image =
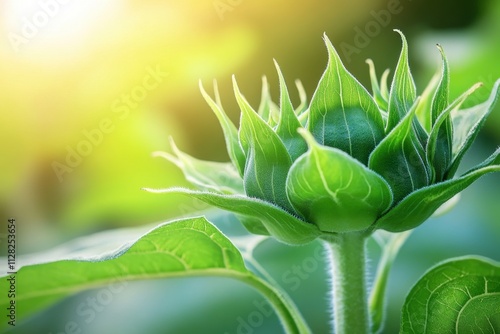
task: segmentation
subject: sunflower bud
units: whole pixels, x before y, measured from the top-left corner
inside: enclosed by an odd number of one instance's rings
[[[420,225],[440,207],[484,174],[500,170],[500,149],[493,153],[487,160],[459,177],[453,177],[465,153],[471,146],[497,99],[500,84],[498,80],[488,100],[471,108],[463,109],[462,104],[481,84],[477,84],[449,103],[449,72],[447,59],[441,46],[442,66],[419,98],[409,66],[407,43],[403,33],[396,31],[401,35],[403,46],[390,86],[387,82],[388,70],[378,80],[373,62],[368,61],[373,93],[368,92],[344,66],[332,43],[325,37],[329,58],[327,67],[309,103],[306,99],[302,86],[297,84],[302,102],[297,108],[292,105],[284,77],[276,63],[280,86],[280,102],[278,107],[271,99],[265,79],[261,104],[257,111],[245,99],[233,77],[234,92],[242,114],[238,130],[224,112],[216,86],[214,101],[200,85],[202,93],[221,123],[224,132],[231,165],[197,160],[175,148],[176,156],[165,156],[182,168],[186,176],[199,190],[174,188],[166,191],[186,194],[215,206],[235,213],[252,233],[271,235],[284,243],[301,244],[326,235],[380,229],[396,232],[404,231]]]

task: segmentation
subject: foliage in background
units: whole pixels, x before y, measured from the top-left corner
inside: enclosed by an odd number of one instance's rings
[[[200,191],[173,189],[166,192],[180,192],[237,214],[250,232],[272,236],[287,244],[303,244],[320,237],[331,248],[334,271],[333,298],[336,333],[343,333],[354,329],[358,332],[380,331],[383,320],[384,296],[388,270],[406,234],[394,234],[387,243],[381,245],[384,251],[370,297],[370,321],[368,311],[364,266],[366,262],[365,241],[378,228],[400,233],[418,226],[443,204],[484,174],[499,170],[499,150],[479,165],[457,178],[453,177],[465,153],[471,146],[497,98],[500,81],[496,83],[490,98],[484,103],[463,110],[462,103],[476,89],[475,85],[452,103],[448,102],[449,77],[447,61],[441,48],[444,65],[420,97],[416,98],[415,88],[409,67],[406,41],[403,35],[403,47],[390,89],[384,79],[379,83],[370,62],[373,98],[343,66],[334,48],[328,40],[329,64],[309,105],[304,98],[298,109],[292,106],[284,80],[278,67],[281,89],[279,108],[270,99],[265,85],[259,114],[245,101],[234,81],[235,92],[242,114],[239,133],[224,113],[217,91],[215,101],[204,95],[222,124],[234,170],[228,164],[207,162],[195,159],[175,149],[177,156],[165,155],[182,168],[186,176]],[[117,280],[176,276],[211,275],[233,277],[251,285],[264,295],[275,308],[287,333],[309,333],[309,329],[296,307],[271,277],[250,257],[245,259],[256,269],[257,275],[246,269],[238,250],[216,229],[201,217],[171,223],[152,231],[132,245],[87,263],[79,261],[64,261],[22,267],[19,272],[24,285],[19,288],[20,318],[72,292]],[[412,290],[403,310],[403,333],[420,333],[422,327],[430,332],[455,329],[495,329],[497,313],[483,306],[498,303],[500,281],[497,264],[474,258],[461,258],[439,265],[428,273]],[[435,315],[441,304],[446,303],[445,309],[454,309],[458,295],[463,299],[458,308],[444,317]],[[439,285],[429,293],[421,293],[421,285],[429,287],[436,281]],[[30,282],[25,277],[37,277],[37,283]],[[86,274],[73,276],[75,270]]]

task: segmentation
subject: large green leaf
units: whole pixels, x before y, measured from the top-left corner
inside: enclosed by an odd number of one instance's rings
[[[195,191],[183,188],[170,188],[166,189],[145,189],[154,193],[175,193],[185,195],[197,199],[214,206],[234,213],[238,215],[243,215],[253,218],[247,223],[260,222],[271,235],[280,241],[289,244],[304,244],[313,240],[319,236],[320,232],[316,226],[308,223],[290,214],[281,208],[268,202],[255,198],[238,195],[226,195],[207,192]],[[255,228],[260,230],[260,227]]]
[[[240,280],[258,290],[270,303],[277,313],[287,333],[300,334],[309,334],[310,330],[290,298],[282,291],[274,287],[248,270],[240,252],[220,231],[203,217],[198,217],[175,221],[161,225],[143,236],[133,243],[111,253],[92,258],[76,260],[64,260],[25,266],[19,269],[15,277],[16,283],[16,301],[17,321],[21,321],[29,315],[46,307],[65,297],[83,290],[104,286],[108,289],[116,289],[115,284],[123,281],[195,276],[221,276]],[[0,277],[0,289],[8,292],[8,279],[12,276]],[[0,301],[0,308],[6,309],[10,301],[3,297]],[[8,324],[4,320],[0,325],[0,330]]]
[[[414,125],[416,105],[418,105],[418,99],[412,108],[398,124],[384,139],[375,149],[370,156],[369,167],[384,177],[391,187],[394,198],[394,203],[397,203],[408,194],[415,190],[428,185],[431,180],[431,176],[424,149],[422,147]]]
[[[65,260],[21,267],[16,276],[17,293],[16,298],[17,321],[19,321],[67,296],[83,290],[111,284],[118,281],[152,279],[167,277],[202,275],[230,276],[235,277],[252,275],[247,269],[239,252],[224,235],[203,217],[182,220],[162,225],[146,234],[131,245],[117,251],[88,260]],[[0,283],[0,291],[8,291],[6,278],[1,278]],[[9,301],[2,297],[0,307],[4,311]],[[3,320],[0,326],[6,325]]]
[[[408,56],[408,45],[405,37],[401,31],[395,30],[397,32],[401,35],[403,46],[402,44],[402,49],[392,82],[389,95],[388,116],[388,121],[386,129],[386,133],[394,128],[406,115],[414,104],[416,97],[416,87],[409,67]]]
[[[496,102],[500,91],[500,79],[496,81],[489,98],[485,102],[470,108],[456,111],[451,113],[454,131],[453,136],[453,161],[446,177],[449,178],[453,177],[463,157],[474,141],[483,125]]]
[[[315,223],[323,232],[346,232],[363,230],[370,226],[392,203],[392,196],[389,186],[383,178],[346,153],[338,149],[319,145],[306,130],[300,131],[308,143],[309,151],[298,159],[291,168],[287,182],[287,192],[290,200],[295,209],[305,217],[307,221]]]
[[[402,313],[402,324],[401,333],[408,334],[446,334],[465,333],[472,334],[497,333],[500,328],[500,265],[490,260],[477,257],[463,257],[449,260],[434,267],[423,276],[412,289],[406,299]]]
[[[282,73],[277,62],[275,60],[275,65],[278,73],[280,85],[280,117],[276,132],[282,140],[293,162],[301,155],[307,151],[307,145],[304,140],[296,130],[302,126],[296,115],[291,101],[289,95],[287,87]]]
[[[153,152],[154,156],[162,157],[177,165],[182,171],[187,180],[200,189],[220,192],[225,193],[244,193],[243,182],[237,171],[231,163],[225,163],[199,160],[179,150],[171,138],[171,146],[175,156],[165,152]]]
[[[245,161],[245,156],[239,143],[238,136],[238,132],[236,128],[224,111],[221,104],[219,92],[218,91],[216,82],[214,80],[214,89],[216,98],[216,102],[207,94],[202,85],[201,80],[199,84],[201,92],[204,98],[218,118],[224,133],[228,154],[231,160],[236,167],[240,175],[243,176]]]
[[[399,232],[411,229],[416,227],[422,223],[428,218],[442,205],[470,185],[480,177],[488,173],[500,171],[500,149],[497,149],[486,161],[458,178],[438,183],[418,190],[412,193],[408,196],[377,221],[376,227],[393,232]]]
[[[293,213],[293,209],[287,198],[285,190],[285,183],[287,174],[292,162],[289,154],[285,146],[280,138],[274,131],[252,108],[242,95],[237,85],[235,78],[233,77],[234,92],[238,103],[242,112],[240,130],[239,134],[241,145],[245,151],[246,157],[246,163],[244,173],[244,185],[246,194],[250,196],[255,197],[272,202]]]
[[[370,153],[384,136],[384,125],[381,113],[372,97],[360,83],[347,71],[334,47],[325,35],[324,39],[329,52],[329,63],[310,102],[308,128],[319,143],[323,145],[338,148],[366,164]]]

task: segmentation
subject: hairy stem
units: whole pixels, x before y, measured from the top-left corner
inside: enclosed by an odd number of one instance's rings
[[[370,322],[368,308],[368,302],[366,288],[366,274],[365,270],[366,260],[366,235],[361,233],[351,232],[338,235],[338,238],[328,241],[331,256],[332,282],[334,321],[335,334],[346,334],[350,333],[363,334],[370,333]]]

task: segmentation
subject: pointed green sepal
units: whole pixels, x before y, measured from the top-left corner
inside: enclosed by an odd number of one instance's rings
[[[375,149],[370,156],[369,164],[369,168],[380,174],[390,184],[394,198],[394,203],[398,203],[403,198],[410,193],[415,190],[428,185],[431,180],[430,168],[428,167],[424,150],[421,146],[414,125],[416,105],[418,105],[419,99],[412,108],[401,121],[384,139]]]
[[[258,113],[269,125],[274,127],[277,123],[279,116],[279,109],[273,101],[272,101],[270,93],[269,84],[266,76],[262,76],[262,86],[261,99],[258,110]]]
[[[367,163],[369,154],[384,136],[384,124],[381,113],[372,97],[360,83],[347,71],[334,47],[325,35],[324,37],[329,55],[328,65],[313,96],[310,104],[308,128],[319,143],[326,146],[337,148],[349,154],[363,163]]]
[[[307,243],[315,239],[320,235],[320,231],[315,225],[307,223],[277,206],[265,201],[255,198],[238,195],[226,195],[208,192],[194,191],[188,189],[178,188],[172,188],[163,190],[145,189],[151,192],[158,193],[173,193],[185,195],[202,201],[208,204],[239,215],[247,216],[251,218],[247,223],[256,222],[260,222],[274,238],[282,242],[295,245]]]
[[[405,37],[401,31],[395,30],[402,37],[402,49],[394,75],[389,94],[388,121],[386,131],[387,133],[395,127],[406,115],[414,104],[416,97],[416,87],[409,67],[408,56],[408,45]]]
[[[440,115],[446,108],[448,106],[449,92],[449,66],[448,61],[444,52],[443,48],[438,43],[437,47],[441,55],[442,59],[442,68],[441,77],[436,89],[431,105],[432,125],[434,125],[437,119]]]
[[[427,154],[427,158],[432,168],[433,168],[434,182],[438,182],[442,181],[448,168],[450,167],[452,154],[452,127],[450,114],[458,110],[466,99],[482,85],[480,83],[473,86],[459,97],[441,112],[434,125],[429,137],[426,150]]]
[[[486,161],[458,178],[439,183],[417,190],[409,195],[376,222],[376,228],[380,228],[392,232],[400,232],[414,228],[420,225],[445,203],[470,185],[479,178],[487,173],[500,171],[500,148],[486,160]]]
[[[244,194],[243,181],[237,171],[231,163],[224,163],[199,160],[179,150],[171,137],[170,140],[171,146],[175,156],[165,152],[154,152],[152,156],[165,158],[176,165],[183,173],[187,181],[202,190],[207,190],[230,194]]]
[[[372,88],[372,92],[374,99],[378,105],[381,110],[386,111],[388,110],[388,103],[387,96],[383,95],[376,75],[375,66],[372,60],[367,58],[366,63],[368,64],[370,77]],[[384,74],[386,78],[388,74],[388,70],[387,69],[384,73]]]
[[[295,112],[297,116],[301,116],[306,110],[308,106],[307,101],[307,95],[303,85],[301,81],[297,79],[296,81],[295,79],[295,83],[299,96],[300,102],[299,106],[295,109]]]
[[[241,176],[243,176],[245,161],[245,156],[238,139],[238,132],[236,128],[224,111],[220,103],[220,97],[216,83],[214,80],[214,89],[216,98],[216,102],[210,97],[204,89],[200,79],[199,85],[202,95],[217,117],[223,130],[229,157],[235,166]]]
[[[441,77],[443,71],[439,71],[433,76],[426,87],[422,93],[420,97],[420,101],[417,107],[416,114],[418,120],[427,133],[431,132],[433,124],[432,117],[432,111],[431,113],[433,97],[435,93]]]
[[[449,95],[449,68],[447,59],[443,49],[439,44],[437,46],[441,54],[443,64],[441,78],[434,95],[431,107],[433,131],[437,131],[432,155],[428,154],[429,162],[433,170],[433,182],[437,182],[442,181],[448,168],[451,165],[452,153],[453,127],[450,114],[447,113],[440,117],[447,110]],[[438,126],[436,122],[439,117],[441,118],[440,124]]]
[[[272,202],[293,213],[293,209],[287,198],[285,188],[285,183],[287,174],[292,162],[289,154],[285,146],[279,137],[274,131],[253,109],[242,95],[237,85],[235,78],[233,77],[234,90],[237,101],[242,112],[240,130],[240,142],[246,153],[246,162],[243,179],[244,183],[245,191],[248,196],[255,197]]]
[[[370,170],[366,166],[339,149],[323,146],[317,143],[309,132],[303,129],[299,132],[308,141],[309,151],[298,159],[292,166],[287,181],[287,192],[290,200],[295,209],[309,222],[316,224],[321,231],[342,233],[367,229],[392,203],[392,196],[389,186],[382,177]]]
[[[307,151],[307,145],[304,140],[296,130],[302,126],[296,115],[291,101],[289,95],[287,87],[282,73],[277,62],[275,61],[276,69],[279,77],[280,89],[280,117],[276,132],[283,142],[293,162],[301,155]]]
[[[470,108],[455,111],[451,113],[454,131],[453,136],[453,145],[452,150],[453,160],[451,166],[448,171],[446,177],[448,179],[454,176],[463,157],[474,141],[485,122],[487,117],[492,110],[500,94],[500,79],[496,81],[489,98],[485,102]]]

